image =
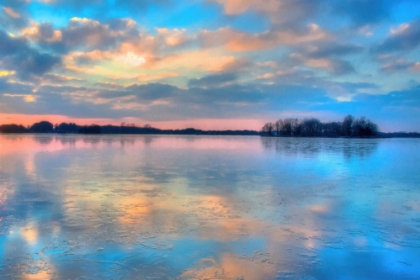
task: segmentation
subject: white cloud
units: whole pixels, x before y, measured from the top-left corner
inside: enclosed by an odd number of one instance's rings
[[[140,56],[138,56],[132,52],[128,52],[123,56],[119,57],[119,60],[123,62],[126,65],[134,67],[137,67],[146,63],[146,59],[144,57]]]

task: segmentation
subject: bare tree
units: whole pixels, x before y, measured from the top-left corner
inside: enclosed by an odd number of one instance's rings
[[[351,115],[347,115],[344,119],[342,123],[342,135],[347,136],[351,136],[352,134],[352,126],[354,121],[354,117]]]
[[[274,136],[275,126],[276,128],[275,124],[274,124],[270,122],[270,123],[265,124],[262,129],[262,133],[265,135],[270,136]]]
[[[302,136],[306,137],[327,136],[331,137],[344,136],[352,137],[365,136],[373,136],[377,134],[379,130],[377,125],[363,117],[356,119],[352,115],[347,115],[342,122],[335,122],[323,123],[315,118],[310,118],[302,120],[294,118],[280,119],[274,123],[267,123],[261,130],[261,134],[269,136]]]

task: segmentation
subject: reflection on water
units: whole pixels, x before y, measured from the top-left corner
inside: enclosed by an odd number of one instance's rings
[[[325,154],[326,153],[342,154],[347,158],[354,156],[362,158],[364,157],[368,157],[376,150],[378,143],[378,139],[356,139],[334,138],[329,139],[323,138],[275,138],[263,137],[261,140],[264,147],[269,150],[273,150],[279,154],[283,154],[289,157],[291,156],[302,157],[315,155],[321,153]]]
[[[420,171],[420,141],[416,139],[308,139],[241,137],[155,136],[0,135],[0,279],[10,279],[104,279],[418,279],[420,275]]]

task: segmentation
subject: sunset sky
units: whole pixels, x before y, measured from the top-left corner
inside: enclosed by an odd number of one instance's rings
[[[31,124],[36,121],[47,120],[54,123],[72,121],[81,124],[99,124],[128,122],[143,125],[147,123],[160,128],[247,129],[259,129],[265,122],[290,117],[315,117],[323,121],[338,121],[349,113],[357,117],[365,116],[378,124],[383,131],[420,131],[420,0],[144,0],[0,0],[0,124],[13,123]]]

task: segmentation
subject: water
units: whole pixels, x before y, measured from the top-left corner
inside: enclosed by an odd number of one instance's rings
[[[309,139],[241,137],[158,136],[4,135],[0,135],[0,279],[420,279],[420,141],[416,139]]]

